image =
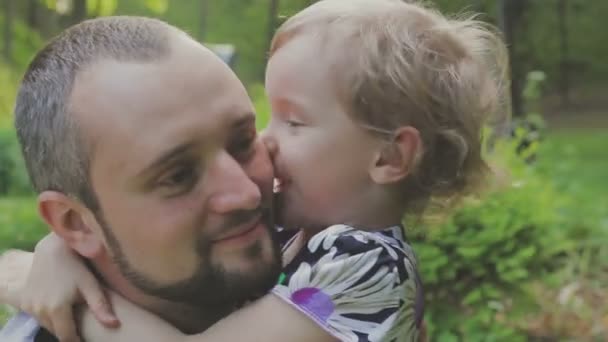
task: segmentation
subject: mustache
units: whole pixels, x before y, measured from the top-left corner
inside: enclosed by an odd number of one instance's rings
[[[229,233],[234,230],[242,229],[243,225],[250,224],[260,219],[267,225],[273,221],[271,216],[272,210],[268,207],[260,205],[256,208],[251,210],[239,210],[234,212],[228,217],[226,219],[221,226],[216,235],[225,234]],[[272,227],[268,227],[269,229]]]

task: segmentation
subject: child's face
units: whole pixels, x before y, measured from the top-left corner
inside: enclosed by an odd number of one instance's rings
[[[278,50],[269,61],[266,77],[266,88],[272,111],[270,123],[264,133],[275,167],[275,175],[280,180],[281,200],[280,220],[286,228],[323,228],[328,225],[340,223],[351,223],[354,218],[364,207],[363,199],[369,191],[370,180],[368,171],[373,163],[379,141],[350,119],[335,87],[336,68],[326,61],[327,56],[340,51],[321,51],[314,37],[295,37]],[[320,59],[320,54],[326,55]]]

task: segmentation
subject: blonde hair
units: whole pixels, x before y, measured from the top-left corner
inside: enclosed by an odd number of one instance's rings
[[[420,213],[428,207],[429,202],[448,204],[478,189],[488,172],[488,166],[482,157],[482,131],[489,118],[502,119],[509,115],[509,102],[506,47],[493,27],[470,16],[457,18],[448,18],[426,4],[393,0],[323,0],[312,5],[287,20],[277,31],[271,45],[270,56],[295,36],[303,34],[317,34],[324,45],[320,50],[337,46],[342,50],[341,61],[332,61],[338,65],[336,76],[340,93],[344,97],[354,120],[373,130],[391,132],[403,125],[414,126],[420,133],[423,148],[406,182],[408,210]]]

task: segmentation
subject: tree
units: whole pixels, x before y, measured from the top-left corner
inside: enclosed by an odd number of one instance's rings
[[[72,11],[70,15],[70,25],[72,25],[80,22],[84,20],[87,16],[87,0],[73,0],[72,3]]]
[[[269,51],[273,36],[277,27],[278,17],[279,4],[279,0],[269,0],[268,16],[267,41],[264,51],[264,55],[265,57],[268,51]],[[264,57],[264,61],[267,59]]]
[[[512,106],[513,116],[523,116],[522,84],[524,80],[523,71],[519,63],[519,57],[517,54],[517,48],[516,29],[522,25],[522,17],[528,5],[528,0],[501,0],[498,7],[499,15],[498,14],[499,27],[502,29],[509,52],[509,56],[511,75],[511,88]]]
[[[40,6],[39,1],[40,0],[28,0],[26,12],[26,20],[28,27],[37,30],[40,28],[39,13]]]
[[[567,0],[558,0],[557,5],[558,24],[559,28],[560,63],[559,68],[560,74],[559,89],[560,89],[562,105],[569,105],[570,102],[569,95],[570,82],[569,75],[570,62],[569,57],[568,38],[567,15]]]

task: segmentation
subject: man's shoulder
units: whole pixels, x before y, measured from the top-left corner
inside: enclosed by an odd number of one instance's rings
[[[5,342],[55,342],[58,340],[42,329],[36,320],[32,317],[24,313],[19,313],[19,314],[10,319],[4,327],[0,331],[0,341]]]

